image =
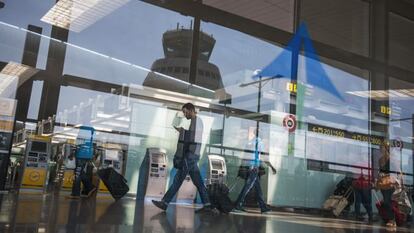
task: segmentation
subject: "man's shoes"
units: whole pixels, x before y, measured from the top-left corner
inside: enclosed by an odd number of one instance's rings
[[[87,193],[87,197],[91,197],[90,196],[94,194],[92,193],[94,193],[98,190],[96,189],[98,188],[94,187]]]
[[[217,215],[220,214],[220,211],[216,208],[211,205],[212,204],[206,204],[208,205],[204,205],[201,209],[196,210],[196,213],[205,213]]]
[[[98,188],[94,187],[88,191],[82,191],[81,196],[82,197],[89,197],[93,195],[93,193],[97,191],[97,189]]]
[[[152,203],[157,207],[164,211],[166,211],[166,210],[168,206],[169,205],[165,202],[164,201],[160,201],[152,200]]]
[[[261,214],[266,214],[272,211],[273,210],[267,207],[263,209],[261,209]]]
[[[70,195],[65,197],[67,199],[80,199],[80,196],[74,195]]]
[[[365,217],[364,219],[364,216],[360,215],[356,215],[355,218],[356,221],[364,221]]]
[[[233,212],[239,213],[242,212],[247,212],[244,208],[240,206],[236,206],[233,210]]]

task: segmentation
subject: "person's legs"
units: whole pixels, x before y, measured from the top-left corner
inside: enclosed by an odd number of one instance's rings
[[[236,209],[241,209],[246,197],[249,192],[253,187],[255,184],[256,179],[258,179],[258,176],[257,169],[251,169],[249,173],[249,176],[240,194],[240,198],[238,202],[236,204]]]
[[[80,159],[76,159],[76,167],[74,171],[74,174],[75,176],[72,188],[71,196],[74,197],[78,197],[80,196],[81,182],[81,174],[85,164],[84,165],[84,161]]]
[[[83,185],[83,189],[82,193],[88,196],[91,195],[92,192],[95,191],[95,188],[92,183],[92,171],[90,168],[90,161],[84,159],[85,163],[84,167],[81,171],[81,180]]]
[[[383,196],[383,207],[387,214],[387,219],[388,217],[389,222],[394,221],[395,217],[393,212],[392,209],[392,195],[394,191],[394,189],[389,189],[385,190],[381,190],[381,192]]]
[[[174,177],[172,185],[169,188],[165,194],[161,201],[153,200],[152,201],[153,204],[159,208],[165,211],[168,207],[168,205],[176,194],[181,186],[188,172],[188,165],[184,164],[182,169],[177,169],[177,171]]]
[[[372,207],[371,190],[369,189],[363,189],[362,192],[362,203],[364,206],[364,207],[366,210],[370,221],[372,221],[373,214],[372,213]]]
[[[266,212],[270,210],[267,206],[263,198],[263,194],[260,183],[260,179],[258,177],[255,181],[254,186],[256,194],[256,197],[260,208],[262,212]]]
[[[355,196],[355,202],[354,206],[355,210],[355,217],[357,218],[361,217],[360,210],[360,208],[362,200],[362,190],[360,189],[354,189],[355,191],[354,190]]]
[[[167,204],[170,202],[178,191],[186,177],[186,176],[188,173],[188,168],[185,162],[182,169],[177,169],[177,171],[174,177],[172,185],[171,185],[162,199],[162,201],[166,203]]]
[[[240,203],[240,201],[242,198],[243,192],[240,192],[235,202],[236,203]],[[245,181],[244,179],[244,184],[243,189],[245,187],[247,183],[247,178]],[[245,205],[243,204],[245,203],[241,203],[241,206]]]
[[[208,205],[211,203],[210,202],[207,190],[200,173],[200,171],[197,164],[197,161],[188,160],[184,160],[188,162],[187,163],[189,168],[189,174],[191,178],[193,183],[197,188],[198,191],[200,195],[201,200],[204,205]]]

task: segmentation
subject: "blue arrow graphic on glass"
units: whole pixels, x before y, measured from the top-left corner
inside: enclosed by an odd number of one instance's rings
[[[299,52],[303,41],[304,45],[306,72],[306,78],[305,82],[309,84],[320,88],[328,92],[344,101],[342,96],[333,84],[323,68],[319,58],[314,48],[307,29],[306,25],[302,23],[294,36],[283,51],[268,65],[261,70],[254,78],[260,77],[268,77],[275,78],[290,77],[292,81],[297,81],[298,61]]]

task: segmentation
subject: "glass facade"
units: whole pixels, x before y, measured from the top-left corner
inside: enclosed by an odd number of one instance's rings
[[[414,9],[413,4],[400,0],[395,6],[390,0],[387,5],[379,1],[304,1],[300,0],[272,1],[258,1],[253,5],[247,1],[164,1],[150,0],[146,1],[108,0],[79,2],[75,0],[41,1],[7,1],[0,13],[0,67],[2,78],[18,78],[16,98],[8,83],[0,87],[0,97],[17,99],[14,133],[14,147],[24,147],[24,139],[19,134],[41,134],[51,137],[53,147],[51,161],[59,164],[59,147],[75,139],[81,125],[94,127],[96,131],[94,142],[103,167],[106,162],[104,150],[119,151],[118,163],[106,164],[117,168],[127,179],[131,197],[139,192],[138,182],[141,166],[148,148],[158,148],[166,151],[168,173],[173,170],[172,160],[177,148],[178,134],[173,126],[183,104],[192,102],[204,124],[200,164],[203,177],[208,178],[206,166],[209,155],[219,155],[225,159],[227,168],[227,184],[236,184],[239,167],[251,152],[248,147],[251,128],[258,126],[257,135],[263,142],[261,161],[270,163],[278,170],[276,175],[265,165],[266,173],[260,178],[265,199],[269,205],[319,208],[341,180],[347,177],[356,178],[362,173],[373,178],[377,176],[380,144],[387,140],[391,145],[391,169],[393,176],[403,172],[405,185],[413,186],[413,121],[414,109],[413,57],[414,16],[398,6]],[[26,74],[5,72],[12,63],[19,69],[27,69]],[[242,187],[241,183],[230,192],[230,198],[235,199]],[[189,127],[190,121],[183,119],[180,126]],[[14,155],[18,161],[24,159],[22,155]]]

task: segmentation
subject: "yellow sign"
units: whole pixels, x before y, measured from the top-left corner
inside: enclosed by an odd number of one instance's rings
[[[46,169],[32,168],[26,168],[24,172],[22,183],[22,186],[25,187],[43,187],[45,183],[46,175]]]
[[[105,184],[101,181],[99,181],[99,191],[102,192],[108,192],[108,189]]]
[[[36,141],[51,142],[51,137],[49,136],[32,135],[31,135],[29,135],[29,138]]]
[[[380,110],[382,114],[391,115],[392,111],[390,107],[381,105],[380,108]]]
[[[62,184],[61,188],[64,189],[70,189],[72,188],[75,177],[74,171],[72,170],[68,170],[64,172],[63,181],[62,179]]]
[[[355,140],[364,142],[368,142],[372,144],[379,145],[383,142],[383,138],[379,136],[362,134],[353,132],[349,132],[341,129],[337,129],[319,125],[317,125],[309,123],[308,126],[308,130],[315,133],[323,134],[329,136],[333,136],[343,138],[349,138]]]
[[[296,93],[297,91],[297,85],[296,83],[288,82],[287,82],[286,86],[286,90],[290,92]]]
[[[75,139],[67,139],[67,143],[71,145],[75,145],[76,141]]]
[[[329,128],[330,127],[316,126],[317,125],[310,127],[310,131],[317,133],[324,134],[330,136],[342,137],[343,139],[345,136],[345,131],[339,129]]]

